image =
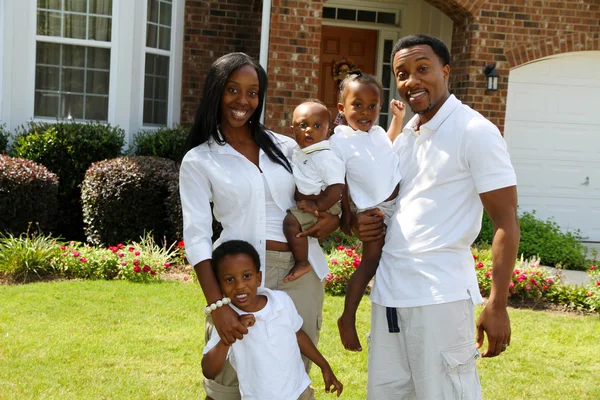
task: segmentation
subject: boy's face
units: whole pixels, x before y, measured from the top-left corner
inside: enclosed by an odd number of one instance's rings
[[[257,289],[261,284],[262,276],[261,272],[257,272],[256,267],[251,257],[245,254],[234,254],[223,257],[218,267],[218,274],[217,278],[224,296],[229,297],[233,305],[242,310],[248,312],[259,311],[259,299],[257,295]]]
[[[303,103],[294,110],[292,124],[291,128],[297,143],[302,149],[311,145],[327,139],[329,131],[329,112],[325,106],[317,103]]]
[[[338,103],[338,109],[344,116],[349,126],[354,129],[366,132],[373,127],[379,117],[381,105],[381,94],[378,87],[374,84],[369,84],[353,81],[345,89],[343,103]]]

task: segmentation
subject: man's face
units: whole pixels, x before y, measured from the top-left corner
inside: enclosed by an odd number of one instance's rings
[[[401,97],[411,108],[414,113],[420,115],[422,124],[429,121],[437,112],[449,95],[447,84],[450,70],[449,65],[443,65],[431,47],[427,45],[419,45],[397,51],[393,61],[393,68],[399,93]]]

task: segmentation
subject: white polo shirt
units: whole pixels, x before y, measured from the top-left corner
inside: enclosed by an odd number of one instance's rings
[[[267,296],[267,305],[260,311],[252,313],[256,320],[254,326],[248,328],[248,333],[241,340],[237,340],[229,349],[227,356],[238,377],[242,399],[247,400],[267,400],[298,399],[304,390],[310,385],[311,381],[305,370],[298,343],[296,334],[301,328],[303,321],[297,311],[291,298],[285,293],[281,291],[273,291],[263,287],[259,287],[258,294]],[[203,353],[204,355],[220,342],[219,336],[214,330],[210,339],[206,345]],[[248,313],[231,306],[240,315]]]
[[[503,137],[493,124],[451,95],[432,119],[420,127],[420,136],[414,130],[419,119],[418,114],[410,120],[394,144],[400,159],[400,169],[404,178],[398,197],[398,207],[387,229],[385,243],[371,296],[372,302],[388,307],[412,307],[451,302],[471,298],[475,304],[481,302],[470,246],[479,233],[483,208],[479,194],[516,185],[516,177]]]
[[[350,195],[353,201],[359,209],[366,209],[374,207],[389,198],[402,178],[399,167],[397,153],[392,149],[392,144],[385,131],[379,126],[375,125],[368,132],[356,131],[348,126],[340,125],[335,128],[335,133],[330,139],[331,148],[334,152],[344,163],[346,170],[346,179]]]
[[[214,216],[224,226],[220,238],[215,242],[214,247],[227,240],[244,240],[252,244],[258,252],[261,260],[261,270],[264,271],[266,252],[266,218],[264,174],[276,205],[284,212],[296,204],[294,199],[295,187],[294,177],[282,166],[274,162],[260,149],[259,154],[259,168],[228,144],[220,145],[211,140],[190,150],[185,156],[181,164],[179,182],[183,216],[183,232],[186,256],[192,266],[212,257],[212,217],[210,203],[214,202]],[[309,237],[309,260],[319,278],[323,279],[328,274],[328,265],[317,239]],[[285,156],[291,159],[296,142],[289,137],[269,132],[273,139]]]
[[[328,186],[335,184],[345,184],[345,171],[344,164],[340,158],[331,150],[329,140],[323,140],[323,141],[313,144],[302,149],[299,146],[294,149],[292,160],[292,166],[297,188],[303,195],[318,195]]]

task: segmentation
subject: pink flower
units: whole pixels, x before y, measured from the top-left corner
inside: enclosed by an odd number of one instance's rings
[[[353,267],[356,268],[360,265],[360,260],[358,259],[354,259],[353,263]]]
[[[163,266],[167,269],[171,268],[170,267],[170,263],[164,263]]]
[[[519,275],[520,274],[520,270],[519,269],[515,269],[514,272],[515,275]]]
[[[130,246],[129,245],[128,250],[129,252],[133,252],[134,251],[134,247]]]
[[[80,255],[80,253],[76,251],[76,252],[73,253],[73,257],[79,257]]]
[[[547,290],[549,287],[546,285],[544,285],[543,288],[545,290]]]
[[[331,259],[330,262],[330,264],[335,265],[339,264],[337,263],[339,262],[335,259]]]
[[[85,257],[81,257],[80,260],[82,263],[87,263],[88,261]]]
[[[144,265],[142,269],[143,271],[147,273],[147,272],[151,271],[151,267],[147,265]]]
[[[121,264],[122,266],[126,266],[127,264],[127,262],[126,261],[122,261]]]
[[[597,281],[596,282],[596,286],[600,286],[600,280],[599,280]]]
[[[133,263],[135,266],[139,266],[140,264],[140,260],[136,259],[135,260],[134,258]]]
[[[526,288],[524,289],[528,291],[532,289],[532,286],[528,284],[527,285],[526,284],[524,288]]]
[[[116,253],[118,250],[116,247],[112,246],[110,246],[109,249],[112,253]]]
[[[485,276],[486,278],[490,278],[491,276],[491,272],[487,271],[489,272],[486,272]]]
[[[139,273],[141,272],[141,268],[139,266],[135,266],[133,269],[133,270],[135,273]]]
[[[547,278],[546,282],[550,285],[554,284],[554,282],[552,278]]]
[[[117,253],[118,257],[122,258],[123,256],[124,258],[124,253],[118,253],[118,255]]]
[[[340,251],[345,249],[346,248],[342,245],[339,245],[337,248],[337,250],[341,250]]]
[[[340,241],[341,243],[342,238],[341,237],[337,237],[336,236],[335,241],[339,243]]]
[[[597,266],[593,265],[588,268],[591,270],[596,270],[597,268]]]
[[[481,262],[479,262],[476,264],[477,268],[483,268],[484,266],[485,265]]]
[[[139,256],[141,253],[138,251],[137,250],[134,254],[135,256]]]
[[[333,278],[333,274],[332,273],[328,273],[326,277],[326,279],[331,280]]]
[[[118,249],[121,249],[125,247],[122,243],[119,243],[117,246]]]
[[[510,282],[509,287],[510,288],[514,288],[515,284],[514,286],[514,282]]]
[[[151,275],[155,276],[156,275],[156,271],[155,270],[151,270],[150,273]]]
[[[519,275],[517,279],[519,283],[521,283],[526,280],[526,276],[522,274],[523,275]]]

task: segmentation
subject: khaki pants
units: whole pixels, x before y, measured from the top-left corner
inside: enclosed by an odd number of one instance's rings
[[[284,284],[283,279],[294,265],[294,259],[291,252],[282,252],[266,251],[266,257],[265,286],[270,289],[284,291],[291,297],[304,322],[302,328],[317,347],[321,328],[324,297],[324,284],[313,270],[294,281]],[[215,400],[240,400],[239,385],[235,371],[227,360],[223,371],[213,380],[204,379],[204,386],[207,396]],[[212,320],[209,314],[206,321],[205,341],[208,341],[212,332]],[[298,400],[310,400],[315,398],[310,386]],[[309,372],[311,363],[307,358],[303,357],[304,362],[307,373]],[[309,389],[311,393],[306,394]]]

